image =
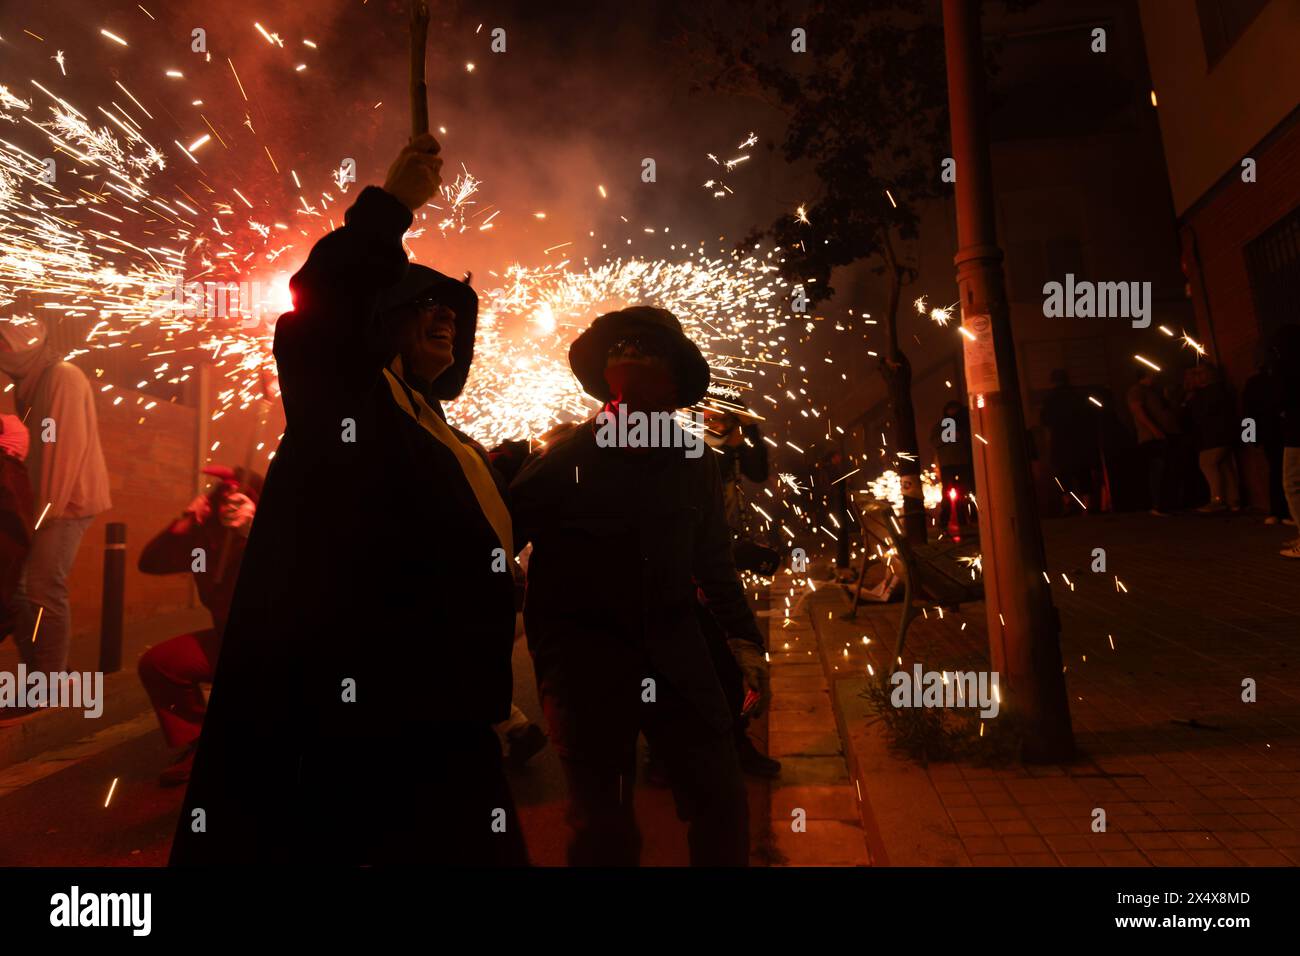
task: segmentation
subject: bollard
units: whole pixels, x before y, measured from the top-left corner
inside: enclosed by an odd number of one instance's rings
[[[106,524],[101,622],[100,671],[106,674],[120,670],[123,644],[125,565],[126,557],[126,524],[119,521]]]

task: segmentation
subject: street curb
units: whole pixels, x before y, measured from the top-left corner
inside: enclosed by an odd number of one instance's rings
[[[825,632],[826,613],[839,614],[849,607],[839,587],[819,590],[808,602],[808,612],[818,640],[819,656],[830,691],[832,708],[849,771],[859,791],[859,808],[872,865],[903,867],[970,866],[969,857],[925,769],[891,754],[878,723],[866,724],[867,710],[858,693],[868,680],[835,670],[832,641]]]
[[[113,725],[135,717],[149,710],[150,702],[136,672],[132,669],[104,675],[103,712],[97,719],[87,719],[80,708],[51,708],[17,719],[5,720],[0,710],[0,770],[33,758],[44,752],[66,746]]]

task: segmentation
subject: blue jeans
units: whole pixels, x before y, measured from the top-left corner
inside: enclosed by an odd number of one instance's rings
[[[1285,447],[1283,455],[1283,467],[1282,482],[1283,490],[1292,519],[1300,526],[1300,447]]]
[[[66,580],[82,537],[94,517],[46,519],[34,533],[30,551],[14,596],[14,615],[16,624],[13,636],[23,661],[30,670],[48,673],[66,670],[70,641],[71,621]]]

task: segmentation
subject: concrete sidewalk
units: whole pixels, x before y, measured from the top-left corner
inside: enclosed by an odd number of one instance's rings
[[[831,696],[833,684],[824,671],[816,651],[817,636],[798,603],[802,590],[791,592],[792,576],[781,574],[773,581],[770,606],[779,612],[766,620],[774,704],[767,717],[768,753],[783,763],[780,777],[772,782],[770,812],[774,865],[815,866],[862,866],[871,864],[860,796],[850,773]],[[783,617],[786,606],[790,607],[790,618]]]
[[[1114,515],[1052,521],[1045,525],[1049,575],[1062,620],[1062,646],[1078,756],[1071,764],[1034,767],[932,763],[926,768],[891,752],[862,695],[869,661],[877,673],[890,672],[900,604],[865,606],[854,623],[840,619],[849,606],[843,590],[820,590],[809,602],[823,672],[829,681],[851,775],[861,788],[872,861],[884,865],[1141,866],[1300,865],[1300,562],[1286,562],[1276,552],[1295,529],[1265,527],[1252,517]],[[932,609],[910,629],[904,669],[919,661],[929,670],[987,669],[987,631],[982,602],[940,616]],[[1093,548],[1106,549],[1107,573],[1092,573]],[[1258,702],[1243,703],[1243,681],[1255,681]],[[1105,810],[1106,832],[1092,829],[1096,809]]]
[[[41,710],[23,717],[9,718],[0,709],[0,769],[64,747],[120,722],[133,718],[149,710],[149,702],[136,672],[136,663],[141,653],[150,646],[184,632],[211,626],[211,618],[206,610],[200,607],[170,613],[127,624],[120,671],[105,675],[103,711],[98,718],[88,719],[81,710],[61,708]],[[98,643],[88,638],[75,638],[69,669],[94,670]],[[0,646],[0,671],[15,672],[18,657],[12,637]]]

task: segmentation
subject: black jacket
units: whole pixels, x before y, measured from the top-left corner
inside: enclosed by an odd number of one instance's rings
[[[32,486],[23,460],[0,451],[0,642],[11,632],[17,621],[11,606],[30,548],[34,522]]]
[[[710,651],[694,614],[698,590],[726,636],[764,644],[733,563],[730,531],[724,519],[721,480],[713,452],[688,460],[681,448],[659,448],[638,452],[598,446],[590,422],[566,434],[524,465],[510,488],[517,547],[532,542],[524,610],[526,635],[543,692],[586,696],[583,684],[624,682],[630,694],[649,670],[669,681],[720,731],[729,728],[733,721],[716,677]]]
[[[398,351],[393,330],[383,327],[375,307],[383,293],[404,278],[408,263],[400,240],[413,217],[396,199],[373,187],[362,192],[341,227],[320,240],[291,284],[296,309],[278,321],[274,346],[288,426],[266,480],[241,570],[204,727],[172,851],[172,863],[283,861],[317,857],[333,836],[312,828],[303,807],[317,797],[300,786],[302,760],[326,760],[341,745],[353,750],[424,732],[432,750],[411,760],[435,759],[442,724],[453,721],[487,724],[507,717],[512,691],[510,658],[514,629],[511,573],[491,570],[498,541],[454,455],[397,405],[382,371]],[[402,826],[402,815],[421,811],[402,804],[402,777],[373,780],[375,803],[392,809],[358,825],[378,828]],[[205,810],[207,833],[192,833],[193,809]],[[344,681],[355,681],[355,702],[344,702]],[[477,318],[457,314],[458,337]]]
[[[160,575],[192,573],[200,600],[211,613],[216,631],[222,635],[226,627],[246,540],[239,534],[224,527],[217,516],[219,501],[214,493],[210,498],[212,510],[207,521],[200,523],[190,515],[178,519],[145,544],[138,559],[138,568],[143,574]],[[193,573],[194,559],[193,551],[196,547],[206,552],[206,571]],[[223,556],[223,549],[229,549],[229,555]]]

